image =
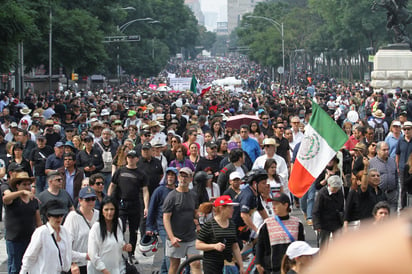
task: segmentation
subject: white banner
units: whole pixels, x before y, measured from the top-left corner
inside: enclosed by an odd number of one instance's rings
[[[189,78],[170,78],[170,86],[175,90],[183,91],[190,90],[190,87],[192,78],[188,77]]]

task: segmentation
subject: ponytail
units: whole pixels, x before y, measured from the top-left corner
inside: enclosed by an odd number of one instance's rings
[[[295,259],[291,259],[285,254],[283,257],[281,265],[281,274],[287,274],[288,271],[295,265],[296,265],[296,261]]]

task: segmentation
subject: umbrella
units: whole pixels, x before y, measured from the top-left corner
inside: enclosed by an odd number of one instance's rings
[[[259,121],[261,121],[259,117],[252,115],[241,114],[239,115],[233,116],[228,119],[225,126],[227,128],[229,127],[235,129],[240,129],[240,126],[244,124],[248,125],[253,121],[261,122]]]

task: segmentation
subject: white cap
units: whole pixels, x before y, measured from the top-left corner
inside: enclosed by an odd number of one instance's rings
[[[230,180],[238,179],[242,179],[243,175],[242,177],[241,174],[239,172],[235,171],[231,173],[229,177]]]
[[[286,251],[286,255],[291,259],[294,259],[301,256],[308,256],[316,254],[319,250],[319,248],[313,248],[307,243],[303,241],[295,241],[289,245]]]

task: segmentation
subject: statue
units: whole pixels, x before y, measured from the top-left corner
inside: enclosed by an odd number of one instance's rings
[[[411,41],[406,30],[407,25],[412,22],[412,16],[409,12],[406,7],[407,7],[408,0],[381,0],[379,3],[373,2],[372,10],[376,10],[376,6],[384,7],[387,11],[387,24],[386,26],[388,30],[391,28],[395,35],[395,43],[405,43],[412,47]]]

